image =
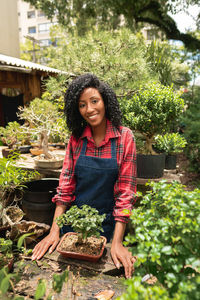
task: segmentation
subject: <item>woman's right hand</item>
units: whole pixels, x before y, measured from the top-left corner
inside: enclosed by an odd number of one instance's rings
[[[34,247],[33,252],[31,259],[34,260],[38,260],[43,257],[43,256],[47,251],[49,248],[49,254],[51,254],[54,250],[56,247],[58,243],[60,238],[59,237],[59,231],[55,230],[57,231],[50,231],[50,233]]]

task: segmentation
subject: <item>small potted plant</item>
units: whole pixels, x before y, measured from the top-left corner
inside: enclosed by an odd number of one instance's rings
[[[99,234],[103,231],[102,227],[102,223],[105,218],[105,214],[100,215],[96,209],[91,207],[87,205],[84,205],[79,208],[75,205],[74,205],[64,214],[57,218],[57,223],[59,227],[63,227],[65,225],[70,225],[74,232],[69,232],[64,235],[61,240],[57,247],[57,251],[65,257],[69,257],[91,261],[96,261],[102,256],[106,242],[107,242],[106,238]]]
[[[39,141],[39,149],[36,149],[39,154],[34,160],[36,166],[40,168],[61,168],[64,158],[64,156],[54,154],[54,153],[49,150],[49,138],[56,135],[59,135],[59,132],[61,132],[60,124],[63,124],[60,120],[62,117],[56,106],[50,101],[43,99],[36,98],[31,102],[29,106],[25,107],[19,107],[19,116],[21,119],[25,119],[29,126],[23,126],[24,132],[29,132],[33,137],[37,136]],[[66,141],[68,136],[67,129],[66,132]],[[33,154],[35,149],[32,149],[31,152]]]
[[[131,99],[127,99],[124,115],[125,124],[134,131],[139,132],[145,141],[145,146],[142,153],[137,153],[137,173],[139,178],[158,178],[163,176],[163,173],[165,161],[165,155],[156,153],[152,147],[155,135],[163,133],[170,129],[170,126],[175,123],[182,112],[184,107],[184,101],[180,97],[180,95],[174,92],[171,87],[166,87],[160,84],[152,84],[147,87],[142,87]]]
[[[165,152],[166,155],[165,166],[166,169],[175,169],[176,167],[176,162],[177,154],[183,151],[187,143],[185,138],[178,133],[168,133],[164,135],[157,135],[155,138],[155,142],[154,146],[158,151]]]
[[[6,127],[0,127],[0,131],[1,141],[4,143],[2,144],[7,146],[7,148],[2,148],[2,155],[7,158],[9,155],[11,156],[17,148],[18,136],[17,134],[19,130],[20,126],[20,124],[15,121],[13,122],[9,122]]]

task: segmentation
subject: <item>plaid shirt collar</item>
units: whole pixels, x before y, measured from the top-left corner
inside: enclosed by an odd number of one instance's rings
[[[113,138],[117,138],[121,135],[118,129],[112,125],[112,124],[107,118],[106,123],[106,132],[105,137],[101,144],[101,146],[109,141],[109,139]],[[94,142],[92,135],[92,131],[90,126],[88,125],[87,125],[82,134],[81,139],[87,137],[87,139],[93,142]]]

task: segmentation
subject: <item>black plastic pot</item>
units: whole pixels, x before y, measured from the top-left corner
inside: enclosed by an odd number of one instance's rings
[[[29,153],[31,148],[33,147],[30,145],[23,145],[25,146],[20,146],[19,148],[19,152],[23,154],[23,153],[26,154],[24,153]]]
[[[53,218],[55,208],[55,204],[52,202],[52,198],[56,193],[56,189],[59,183],[59,180],[55,178],[45,178],[43,179],[34,181],[26,183],[25,185],[23,197],[22,202],[22,208],[25,213],[25,218],[30,221],[33,221],[46,224],[51,225]]]
[[[166,155],[165,164],[165,169],[169,169],[168,170],[172,169],[176,169],[176,162],[177,158],[176,155]]]
[[[151,179],[155,178],[159,178],[163,176],[164,169],[165,165],[165,154],[151,155],[137,154],[137,177],[140,178]]]

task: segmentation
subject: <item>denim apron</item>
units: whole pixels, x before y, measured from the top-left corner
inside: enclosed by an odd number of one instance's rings
[[[118,173],[118,168],[116,154],[116,148],[115,139],[111,138],[111,151],[112,157],[108,159],[107,158],[103,158],[88,156],[85,155],[87,144],[87,138],[84,138],[83,144],[80,155],[76,163],[75,168],[76,183],[75,196],[75,200],[72,205],[76,205],[80,207],[85,204],[89,205],[97,209],[100,214],[106,214],[106,218],[102,225],[104,232],[100,233],[107,238],[108,242],[112,237],[115,225],[115,221],[113,216],[114,200],[114,185],[117,179]],[[64,226],[61,231],[62,234],[74,230],[69,226]]]

